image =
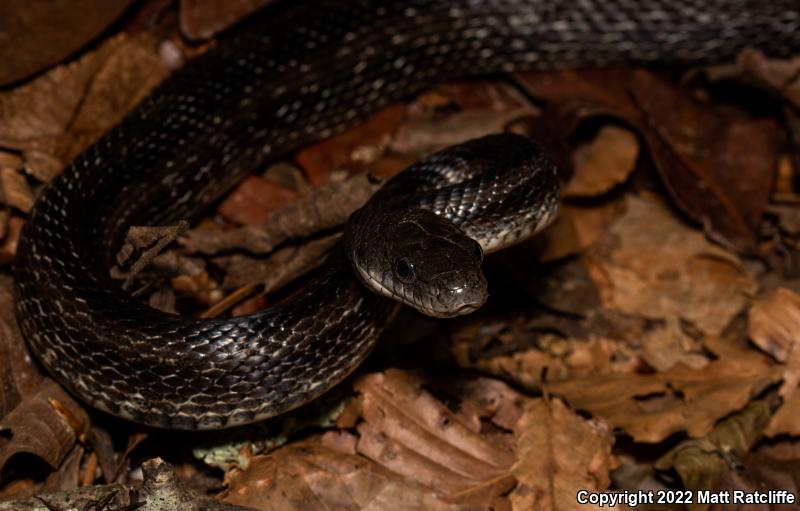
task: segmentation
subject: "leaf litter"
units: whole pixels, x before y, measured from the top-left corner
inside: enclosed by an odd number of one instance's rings
[[[562,168],[564,204],[558,221],[536,239],[485,260],[493,298],[478,314],[439,323],[407,314],[364,367],[319,402],[287,416],[239,431],[176,436],[167,432],[142,430],[83,407],[38,371],[26,353],[13,318],[10,267],[21,228],[39,190],[183,60],[206,47],[179,41],[178,29],[191,39],[207,39],[263,2],[185,1],[164,11],[154,0],[124,16],[138,17],[126,33],[108,35],[66,61],[67,51],[42,53],[39,75],[0,91],[0,200],[0,260],[6,273],[0,283],[0,364],[0,459],[2,494],[14,509],[27,509],[34,494],[55,505],[66,498],[85,506],[151,504],[155,484],[181,505],[247,509],[578,509],[575,491],[637,490],[649,488],[771,488],[798,491],[800,379],[797,333],[800,322],[800,236],[797,187],[797,59],[774,62],[755,52],[743,52],[733,75],[689,73],[680,79],[639,69],[542,72],[446,84],[382,111],[358,127],[298,151],[291,160],[256,170],[200,222],[183,234],[173,225],[140,232],[132,248],[120,254],[136,272],[121,273],[144,300],[171,311],[205,317],[253,312],[299,289],[291,281],[319,265],[338,236],[337,229],[383,180],[435,149],[486,133],[513,130],[535,135],[551,149]],[[768,92],[776,107],[753,110],[747,100],[715,94],[724,79]],[[70,43],[77,48],[95,27],[88,27]],[[176,472],[155,459],[168,457]]]

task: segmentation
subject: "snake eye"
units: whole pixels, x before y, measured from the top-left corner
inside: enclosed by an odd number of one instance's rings
[[[414,270],[412,265],[404,258],[400,258],[395,263],[395,273],[399,280],[406,283],[411,282],[414,278]]]

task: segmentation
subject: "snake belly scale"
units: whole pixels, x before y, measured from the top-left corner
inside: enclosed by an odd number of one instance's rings
[[[395,307],[394,302],[363,287],[361,280],[396,298],[412,296],[406,258],[394,262],[399,284],[370,274],[376,255],[349,256],[357,272],[337,253],[301,296],[251,316],[210,320],[165,315],[139,303],[110,283],[107,271],[129,225],[165,225],[195,217],[252,169],[290,153],[305,144],[341,132],[386,105],[449,78],[526,69],[636,63],[679,64],[729,60],[745,46],[784,56],[800,46],[800,7],[796,0],[491,0],[442,1],[312,0],[280,2],[251,17],[224,37],[216,47],[173,74],[120,123],[80,156],[49,186],[34,208],[18,246],[15,282],[18,321],[31,350],[58,381],[88,403],[113,414],[158,427],[204,429],[233,426],[279,414],[318,396],[353,370],[368,353]],[[465,151],[481,161],[484,150],[496,155],[518,151],[505,149],[509,136],[465,147],[448,170],[428,161],[386,188],[411,200],[415,213],[398,224],[403,228],[429,233],[480,258],[481,253],[454,228],[492,250],[487,238],[511,240],[533,233],[555,209],[557,191],[549,164],[535,145],[521,145],[539,166],[523,180],[518,169],[482,180],[471,165],[461,165]],[[528,186],[529,195],[508,191],[516,200],[493,201],[513,183]],[[357,246],[364,237],[358,223],[347,226],[345,239]],[[374,201],[371,215],[385,215]],[[489,222],[469,215],[487,212]],[[430,216],[443,214],[447,226]],[[520,226],[524,215],[532,226]]]

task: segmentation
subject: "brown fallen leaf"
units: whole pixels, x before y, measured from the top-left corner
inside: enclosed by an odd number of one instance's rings
[[[705,333],[715,335],[720,334],[733,317],[743,309],[749,296],[756,291],[756,283],[735,255],[707,241],[703,234],[683,224],[656,198],[629,196],[627,200],[627,212],[616,221],[608,232],[616,244],[611,241],[591,257],[603,274],[603,280],[597,280],[597,285],[605,288],[601,291],[606,307],[628,314],[654,319],[678,317],[690,322]]]
[[[770,418],[770,406],[763,401],[753,401],[743,410],[719,422],[710,433],[701,438],[685,440],[673,448],[666,454],[657,460],[654,466],[657,470],[663,471],[674,470],[679,476],[685,488],[693,490],[709,490],[714,488],[730,471],[734,465],[732,457],[746,454],[760,438]],[[707,505],[696,505],[691,508],[697,510],[708,509]]]
[[[306,173],[311,184],[316,187],[331,182],[330,175],[332,171],[342,169],[354,172],[369,170],[369,165],[375,162],[385,151],[393,133],[401,123],[406,111],[405,105],[394,105],[382,110],[354,128],[300,150],[295,157],[297,162]]]
[[[273,213],[293,202],[298,198],[297,194],[292,190],[269,181],[261,177],[251,175],[246,178],[229,193],[219,206],[218,211],[221,215],[237,223],[244,225],[255,225],[265,223]]]
[[[398,474],[435,488],[449,499],[472,505],[486,506],[498,499],[514,486],[514,476],[509,472],[515,460],[509,435],[498,435],[493,439],[481,434],[480,417],[476,415],[453,412],[447,406],[421,387],[423,382],[408,373],[397,370],[389,370],[384,373],[361,376],[353,385],[361,394],[361,408],[364,421],[358,425],[359,437],[357,448],[358,452]]]
[[[657,326],[646,333],[642,339],[641,358],[651,367],[658,371],[666,371],[680,363],[698,371],[708,365],[709,359],[702,351],[702,346],[683,331],[677,318],[667,318],[664,326]]]
[[[750,339],[760,348],[780,362],[786,363],[795,352],[800,351],[800,295],[786,288],[780,288],[767,296],[756,301],[749,310],[748,325]]]
[[[83,408],[64,390],[52,380],[46,378],[33,392],[25,396],[19,405],[0,421],[0,430],[9,432],[0,445],[0,468],[4,467],[14,455],[21,453],[30,453],[40,458],[53,468],[57,468],[72,449],[76,442],[88,429],[89,419]]]
[[[775,172],[780,131],[772,120],[750,118],[741,113],[699,101],[690,93],[651,73],[641,70],[619,69],[528,73],[517,75],[518,80],[529,93],[557,104],[565,125],[577,125],[578,120],[597,115],[610,115],[623,119],[641,134],[672,198],[689,216],[703,225],[709,235],[743,252],[753,252],[755,245],[757,230],[769,196],[772,177]]]
[[[436,490],[399,475],[364,457],[339,451],[309,441],[285,447],[265,456],[254,457],[246,470],[234,470],[225,475],[228,489],[221,498],[226,502],[271,511],[296,511],[320,508],[332,508],[345,511],[373,509],[455,511],[464,508],[446,502],[438,495]]]
[[[28,166],[32,163],[38,177],[50,177],[112,126],[148,92],[166,76],[168,70],[162,65],[156,49],[157,41],[152,34],[142,33],[135,36],[120,35],[110,38],[99,47],[75,62],[55,68],[37,79],[9,91],[0,92],[0,116],[4,121],[0,127],[0,145],[22,152]]]
[[[768,358],[755,351],[733,346],[733,340],[711,337],[705,339],[705,345],[719,357],[709,362],[703,369],[695,370],[679,364],[664,372],[648,374],[613,373],[542,384],[548,394],[561,396],[574,408],[591,412],[594,416],[602,418],[612,426],[623,430],[638,442],[657,443],[675,433],[685,431],[692,439],[709,433],[717,420],[744,407],[750,399],[781,378],[781,370],[773,365]]]
[[[800,423],[797,419],[800,408],[800,338],[800,296],[787,288],[779,288],[770,294],[756,301],[749,311],[748,332],[750,339],[763,351],[782,363],[784,381],[778,393],[785,399],[783,403],[773,416],[765,432],[767,436],[773,437],[786,434],[793,435],[800,435]]]
[[[14,44],[0,44],[0,86],[27,78],[44,69],[61,61],[88,43],[105,29],[131,4],[133,0],[58,0],[44,3],[21,0],[8,0],[0,3],[0,33],[3,40]]]
[[[615,125],[607,125],[602,127],[592,141],[585,146],[577,149],[575,155],[575,170],[571,178],[562,189],[562,198],[567,199],[574,197],[594,197],[608,192],[618,185],[626,181],[635,168],[639,152],[639,145],[635,134],[629,130]]]
[[[609,428],[599,421],[588,421],[569,409],[559,399],[536,399],[527,404],[524,412],[515,429],[517,462],[512,470],[519,483],[509,496],[514,510],[542,509],[555,510],[586,510],[587,506],[577,503],[576,496],[578,491],[599,492],[606,490],[610,484],[609,471],[613,464],[611,450],[614,440]]]

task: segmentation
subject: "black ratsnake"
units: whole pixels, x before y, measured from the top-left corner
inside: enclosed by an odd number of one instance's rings
[[[91,405],[119,416],[155,426],[185,429],[209,429],[243,424],[278,414],[315,398],[351,372],[367,355],[395,306],[393,301],[366,290],[340,253],[348,252],[361,280],[436,316],[472,311],[485,299],[485,283],[478,269],[483,250],[490,250],[531,234],[551,217],[558,202],[552,165],[536,145],[510,135],[486,138],[434,156],[391,181],[346,228],[345,243],[301,296],[256,314],[232,319],[204,320],[166,315],[137,302],[108,281],[107,271],[129,225],[164,225],[194,217],[251,170],[288,154],[301,146],[347,129],[382,107],[443,80],[472,75],[538,68],[640,64],[676,65],[730,60],[744,47],[758,47],[773,55],[786,55],[800,47],[800,3],[796,0],[407,0],[312,0],[280,2],[251,17],[219,41],[219,45],[173,74],[118,125],[76,159],[45,191],[26,225],[18,248],[15,282],[18,322],[33,352],[58,381]],[[360,222],[373,216],[386,220],[390,228],[367,227]],[[428,242],[408,238],[422,234]]]

